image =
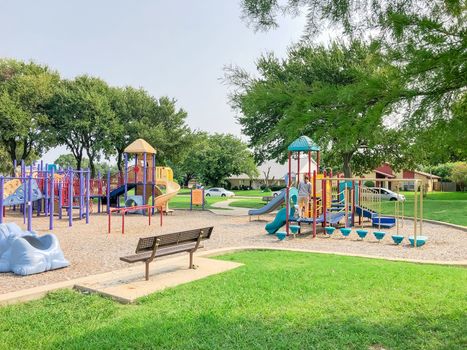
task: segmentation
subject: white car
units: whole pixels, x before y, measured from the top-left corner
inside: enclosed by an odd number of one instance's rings
[[[284,189],[276,191],[273,191],[273,197],[276,197],[281,194]]]
[[[223,188],[211,188],[207,190],[205,190],[205,196],[208,197],[212,196],[215,197],[232,197],[236,195],[234,193]]]
[[[380,196],[381,200],[397,201],[405,201],[405,196],[401,194],[398,194],[390,190],[385,188],[375,187],[369,187],[366,189],[370,190],[371,194],[370,196],[374,198],[379,198]]]

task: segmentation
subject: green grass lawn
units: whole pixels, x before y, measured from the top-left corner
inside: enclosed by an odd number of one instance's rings
[[[255,209],[260,208],[266,205],[267,204],[264,200],[263,202],[260,197],[256,197],[258,198],[251,198],[234,200],[233,202],[229,203],[229,206],[233,207],[250,208]]]
[[[6,349],[269,349],[465,349],[467,345],[467,282],[467,270],[463,268],[416,264],[318,254],[258,251],[236,253],[219,258],[242,262],[245,266],[225,273],[163,291],[144,298],[137,305],[122,305],[105,298],[80,294],[72,291],[58,291],[41,300],[0,308],[0,348]]]
[[[460,225],[467,226],[467,192],[462,193],[460,192],[430,192],[423,200],[423,215],[424,219],[431,219]],[[414,192],[404,192],[406,199],[404,212],[406,216],[414,217]],[[382,210],[384,214],[394,215],[394,202],[382,202]]]
[[[272,196],[272,191],[263,192],[262,190],[239,190],[235,191],[232,192],[234,192],[236,196],[244,196],[255,197]]]

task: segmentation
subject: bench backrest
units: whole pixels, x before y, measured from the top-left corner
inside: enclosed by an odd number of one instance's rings
[[[158,241],[158,248],[164,247],[171,246],[193,242],[197,242],[199,236],[201,235],[201,240],[209,239],[213,231],[213,227],[207,227],[203,228],[190,230],[158,235],[150,237],[140,238],[136,249],[135,253],[139,253],[149,251],[153,251]]]

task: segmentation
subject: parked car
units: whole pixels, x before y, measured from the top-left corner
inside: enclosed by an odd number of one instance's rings
[[[236,195],[234,193],[223,188],[211,188],[206,190],[205,191],[205,196],[208,197],[212,196],[215,197],[232,197]]]
[[[401,194],[398,194],[386,188],[374,187],[367,187],[367,189],[371,191],[370,192],[369,196],[376,199],[381,198],[381,200],[398,201],[405,201],[405,196]]]
[[[281,190],[275,191],[273,191],[273,197],[278,197],[276,196],[280,195],[283,190],[282,188]]]

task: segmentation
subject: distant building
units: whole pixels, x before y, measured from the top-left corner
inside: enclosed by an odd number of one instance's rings
[[[285,187],[285,177],[288,172],[288,163],[281,164],[275,161],[266,161],[257,168],[259,175],[253,178],[251,178],[245,174],[231,176],[227,180],[232,188],[237,188],[248,187],[254,189],[258,189],[263,185],[269,187]],[[308,159],[306,154],[302,157],[300,157],[300,177],[304,174],[308,174]],[[293,175],[296,174],[298,170],[298,160],[293,158],[291,166]],[[316,167],[316,163],[312,158],[310,171],[312,174]]]
[[[396,173],[388,163],[384,163],[379,167],[368,173],[363,176],[365,178],[377,178],[375,185],[377,187],[384,187],[393,190],[397,190],[395,183],[386,180],[390,179],[416,179],[421,180],[424,186],[425,190],[429,192],[433,191],[437,184],[441,179],[440,177],[435,175],[416,170],[403,170]],[[399,183],[399,189],[409,191],[414,190],[414,182],[409,181]]]

